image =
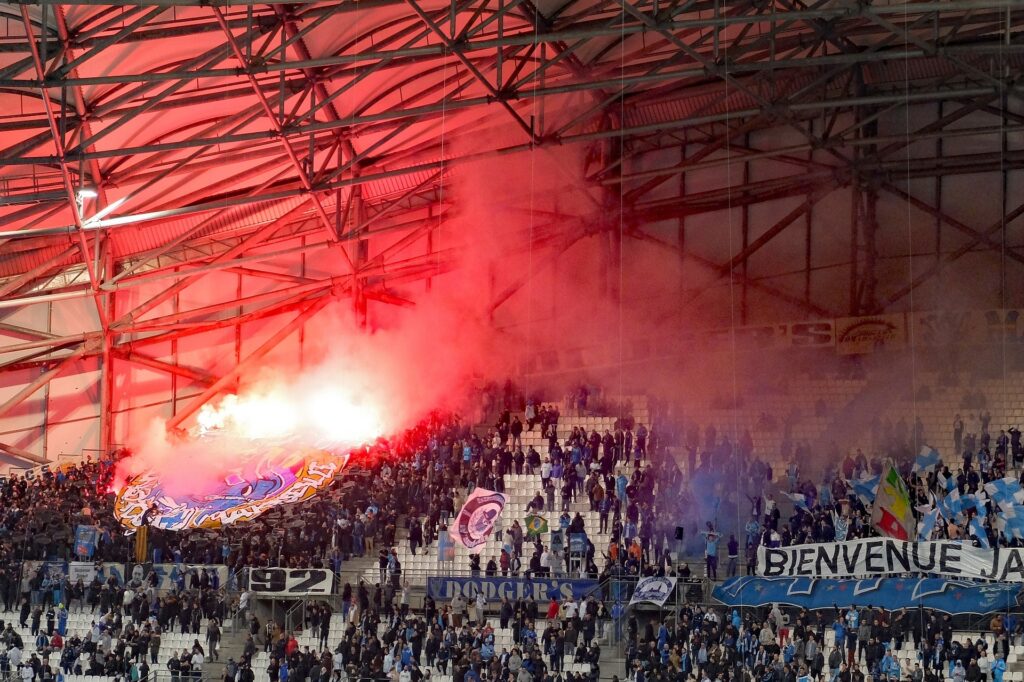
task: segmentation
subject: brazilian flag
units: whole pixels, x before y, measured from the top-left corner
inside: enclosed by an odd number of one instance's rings
[[[525,526],[528,537],[534,537],[549,532],[548,522],[545,517],[539,515],[531,514],[525,517]]]

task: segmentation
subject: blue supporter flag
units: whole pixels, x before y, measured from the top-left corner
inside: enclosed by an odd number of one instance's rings
[[[1002,510],[996,514],[995,527],[1007,540],[1024,537],[1024,508],[1016,505],[1009,504],[1004,506],[1001,504]]]
[[[75,540],[75,553],[77,557],[88,558],[92,557],[95,551],[99,534],[99,528],[94,525],[79,525],[76,527]]]
[[[929,472],[933,470],[942,463],[938,451],[930,446],[924,445],[921,449],[920,453],[916,458],[912,470],[913,473]]]
[[[983,492],[980,492],[976,494],[970,494],[963,496],[964,505],[968,508],[974,508],[978,516],[983,518],[987,516],[987,503],[988,501]]]
[[[447,533],[441,533],[438,538],[438,562],[454,561],[455,557],[455,545],[453,540],[449,537]]]
[[[806,497],[801,493],[791,493],[783,492],[783,494],[792,501],[795,507],[807,511],[808,507],[806,501]]]
[[[939,502],[940,508],[944,517],[949,520],[955,520],[962,514],[963,508],[963,502],[958,491],[955,487],[944,499]]]
[[[1024,503],[1024,492],[1019,481],[1013,477],[1007,477],[1000,479],[996,479],[986,484],[984,488],[994,501],[1000,505],[1017,503],[1018,504]]]
[[[877,475],[872,477],[863,478],[851,482],[851,486],[857,495],[865,505],[869,505],[873,503],[877,492],[880,476]]]
[[[982,548],[986,549],[990,549],[990,545],[987,534],[983,526],[979,517],[973,517],[969,524],[970,531],[978,540]]]
[[[937,481],[940,487],[948,493],[952,491],[956,486],[956,480],[955,476],[945,477],[943,473],[939,472],[937,475]]]
[[[932,532],[936,525],[940,510],[936,507],[925,513],[923,515],[919,525],[918,540],[922,542],[929,540]]]

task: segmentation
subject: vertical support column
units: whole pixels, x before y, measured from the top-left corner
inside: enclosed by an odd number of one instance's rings
[[[859,275],[858,228],[861,198],[860,177],[854,171],[854,176],[851,181],[850,222],[849,236],[850,250],[849,256],[850,274],[848,301],[848,314],[855,317],[858,313],[858,287]],[[855,156],[860,155],[855,149]]]
[[[940,264],[942,260],[942,222],[941,217],[943,210],[942,194],[943,174],[936,174],[934,180],[935,206],[937,210],[934,217],[935,237],[935,260],[939,269],[935,276],[939,278],[939,286],[941,291],[941,284],[942,272]],[[942,159],[944,154],[943,136],[938,134],[935,139],[935,158]],[[940,101],[937,105],[937,120],[941,120],[944,115],[944,102]]]
[[[178,389],[178,375],[175,373],[171,373],[171,417],[175,416],[177,411]],[[175,365],[182,365],[178,351],[178,340],[175,336],[171,341],[171,354]],[[177,315],[180,311],[180,301],[179,294],[176,292],[172,298],[172,312]],[[179,268],[175,268],[175,273],[179,272]]]
[[[805,263],[804,282],[804,302],[809,310],[811,307],[811,294],[812,274],[813,252],[813,232],[814,206],[810,205],[804,215],[805,225],[805,248],[804,259]],[[813,162],[814,154],[814,150],[810,149],[807,153],[807,159],[809,163]],[[813,128],[814,124],[812,122],[812,133],[814,132]]]
[[[600,279],[601,293],[618,306],[620,300],[618,265],[622,247],[620,225],[623,218],[622,213],[625,208],[622,204],[623,191],[622,184],[623,170],[621,140],[610,137],[603,145],[602,168],[615,167],[614,183],[606,185],[602,197],[603,212],[607,219],[603,232],[600,267]],[[613,123],[611,114],[607,112],[602,121],[602,128],[612,129]]]
[[[300,369],[305,369],[305,363],[304,349],[305,341],[305,324],[299,330],[298,342],[299,346],[299,365]],[[307,244],[307,236],[302,236],[301,243],[303,249],[300,255],[300,277],[305,279],[307,272],[307,256],[305,248]]]
[[[49,459],[48,454],[48,435],[49,417],[50,395],[50,384],[46,384],[44,388],[42,411],[43,420],[42,425],[42,449],[41,454],[45,459]],[[53,308],[53,301],[47,303],[46,333],[52,334]]]
[[[848,313],[852,316],[859,315],[859,287],[860,275],[858,242],[861,202],[861,176],[858,171],[859,164],[865,153],[863,147],[857,143],[853,148],[850,166],[851,174],[851,207],[849,223],[849,237],[850,251],[849,255],[850,273],[848,301]],[[864,91],[863,80],[861,70],[855,67],[852,73],[850,88],[854,95],[862,95]],[[864,115],[863,107],[855,106],[853,112],[856,129],[855,136],[858,140],[864,136],[863,128],[859,125]]]
[[[686,215],[682,212],[677,218],[677,232],[679,263],[679,273],[680,301],[686,296],[685,261],[687,228],[686,223]],[[687,174],[685,170],[679,173],[678,187],[679,197],[682,198],[686,196],[687,187],[686,180]],[[687,157],[688,129],[684,129],[684,141],[680,148],[680,165],[685,165]],[[681,327],[684,322],[681,318],[679,322]]]
[[[241,361],[242,340],[241,324],[234,324],[235,365]],[[242,273],[236,273],[236,300],[240,300],[243,294],[242,277]],[[236,316],[240,317],[243,313],[243,308],[240,304],[236,309]]]
[[[109,456],[113,449],[113,440],[115,414],[113,397],[114,375],[112,348],[114,334],[104,322],[103,334],[103,346],[101,360],[100,443],[101,456]],[[102,255],[102,266],[96,270],[101,273],[103,279],[108,279],[113,273],[113,255],[109,238],[103,238],[100,248]],[[105,320],[114,320],[115,306],[115,291],[104,292],[102,299]]]
[[[353,302],[356,319],[360,328],[365,328],[367,324],[367,303],[362,282],[358,277],[353,277]],[[358,272],[368,260],[369,241],[357,234],[351,259],[353,263],[353,271]],[[365,221],[365,207],[361,195],[361,185],[355,185],[352,189],[350,201],[352,202],[352,214],[355,225],[363,225]],[[361,232],[365,233],[368,229],[364,227]]]
[[[1007,129],[1009,100],[1005,80],[1008,76],[1002,63],[1000,63],[1001,72],[1000,77],[1001,155],[1001,191],[1000,214],[1001,218],[1000,235],[1000,241],[1001,249],[999,271],[1000,278],[999,293],[1000,307],[1008,307],[1006,297],[1007,292],[1006,259],[1005,253],[1007,244],[1007,215],[1009,211],[1008,198],[1008,172],[1003,161],[1009,152]],[[1005,344],[1002,344],[1002,351],[1005,356]],[[937,209],[942,210],[941,204]]]
[[[861,274],[862,281],[860,307],[860,311],[874,311],[876,307],[876,289],[877,279],[876,275],[877,251],[877,230],[878,226],[877,215],[878,189],[873,183],[863,195],[865,202],[862,228],[863,236],[863,245],[865,253],[864,268]]]
[[[866,185],[861,193],[863,204],[860,216],[861,247],[864,253],[863,266],[860,275],[860,294],[858,304],[859,312],[876,312],[876,266],[878,253],[877,242],[878,220],[877,221],[878,182],[877,178],[871,178],[866,181]],[[878,119],[873,117],[864,127],[865,133],[869,139],[878,139]],[[868,144],[865,152],[872,158],[876,158],[878,151],[877,144]],[[866,113],[874,114],[869,108]]]
[[[432,229],[426,231],[426,249],[425,253],[428,261],[434,252],[434,230]],[[429,294],[432,289],[432,276],[426,276],[424,282],[425,292]],[[427,205],[427,213],[426,220],[429,222],[433,220],[433,204]],[[492,296],[489,300],[494,300],[492,291]],[[491,310],[491,315],[493,320],[493,310]]]
[[[746,325],[748,321],[748,284],[749,278],[748,269],[749,257],[743,259],[741,265],[742,269],[741,296],[741,324]],[[745,202],[741,207],[741,252],[746,252],[749,244],[749,205]],[[744,161],[742,172],[742,186],[748,186],[750,179],[750,172],[749,161]],[[750,137],[749,133],[744,136],[744,147],[750,149]]]

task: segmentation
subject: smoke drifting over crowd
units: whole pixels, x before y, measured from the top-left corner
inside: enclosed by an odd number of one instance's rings
[[[215,491],[255,449],[262,453],[276,443],[340,451],[399,433],[438,408],[456,411],[473,420],[476,406],[469,401],[483,381],[502,381],[512,373],[526,348],[515,318],[521,312],[510,305],[506,331],[497,331],[492,318],[494,291],[529,273],[531,224],[538,218],[520,207],[529,205],[529,199],[505,191],[499,178],[528,169],[531,160],[525,157],[458,169],[444,189],[449,203],[458,206],[458,213],[436,228],[436,249],[454,249],[459,267],[435,281],[428,291],[418,282],[397,293],[415,302],[411,309],[372,304],[366,328],[358,325],[349,300],[341,299],[318,314],[307,328],[301,357],[281,358],[240,379],[236,392],[215,398],[185,424],[185,432],[168,433],[161,420],[128,443],[133,454],[118,467],[117,486],[147,471],[157,475],[169,495]],[[558,167],[558,185],[566,185],[566,167]],[[527,287],[523,293],[547,298],[549,293]],[[535,167],[534,178],[543,183],[548,174]]]

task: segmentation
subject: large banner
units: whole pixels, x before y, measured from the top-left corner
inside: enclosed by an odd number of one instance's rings
[[[831,579],[738,577],[728,580],[714,589],[712,596],[728,606],[755,607],[780,604],[809,609],[832,609],[836,603],[846,606],[882,606],[889,610],[921,607],[956,614],[1004,612],[1024,604],[1020,587],[1015,585],[983,583],[937,578],[887,578],[835,580]]]
[[[252,591],[263,596],[281,596],[290,597],[328,595],[332,594],[334,573],[324,569],[254,568],[249,571],[249,586]]]
[[[482,593],[489,602],[500,601],[503,596],[513,600],[532,596],[536,602],[546,603],[553,595],[560,599],[570,596],[578,600],[597,589],[598,581],[583,579],[535,578],[500,577],[486,578],[431,577],[427,579],[428,594],[436,600],[449,601],[459,594],[468,601],[474,600],[477,594]]]
[[[1024,584],[1024,548],[1002,548],[984,549],[954,541],[908,542],[890,538],[869,538],[836,543],[810,544],[779,548],[758,547],[757,574],[766,577],[797,577],[820,578],[865,577],[901,574],[929,574],[959,578],[982,579]]]
[[[482,551],[487,540],[491,536],[496,521],[503,511],[507,501],[506,495],[482,488],[476,488],[469,496],[456,516],[449,529],[449,534],[452,540],[468,549],[471,553],[478,554]]]

